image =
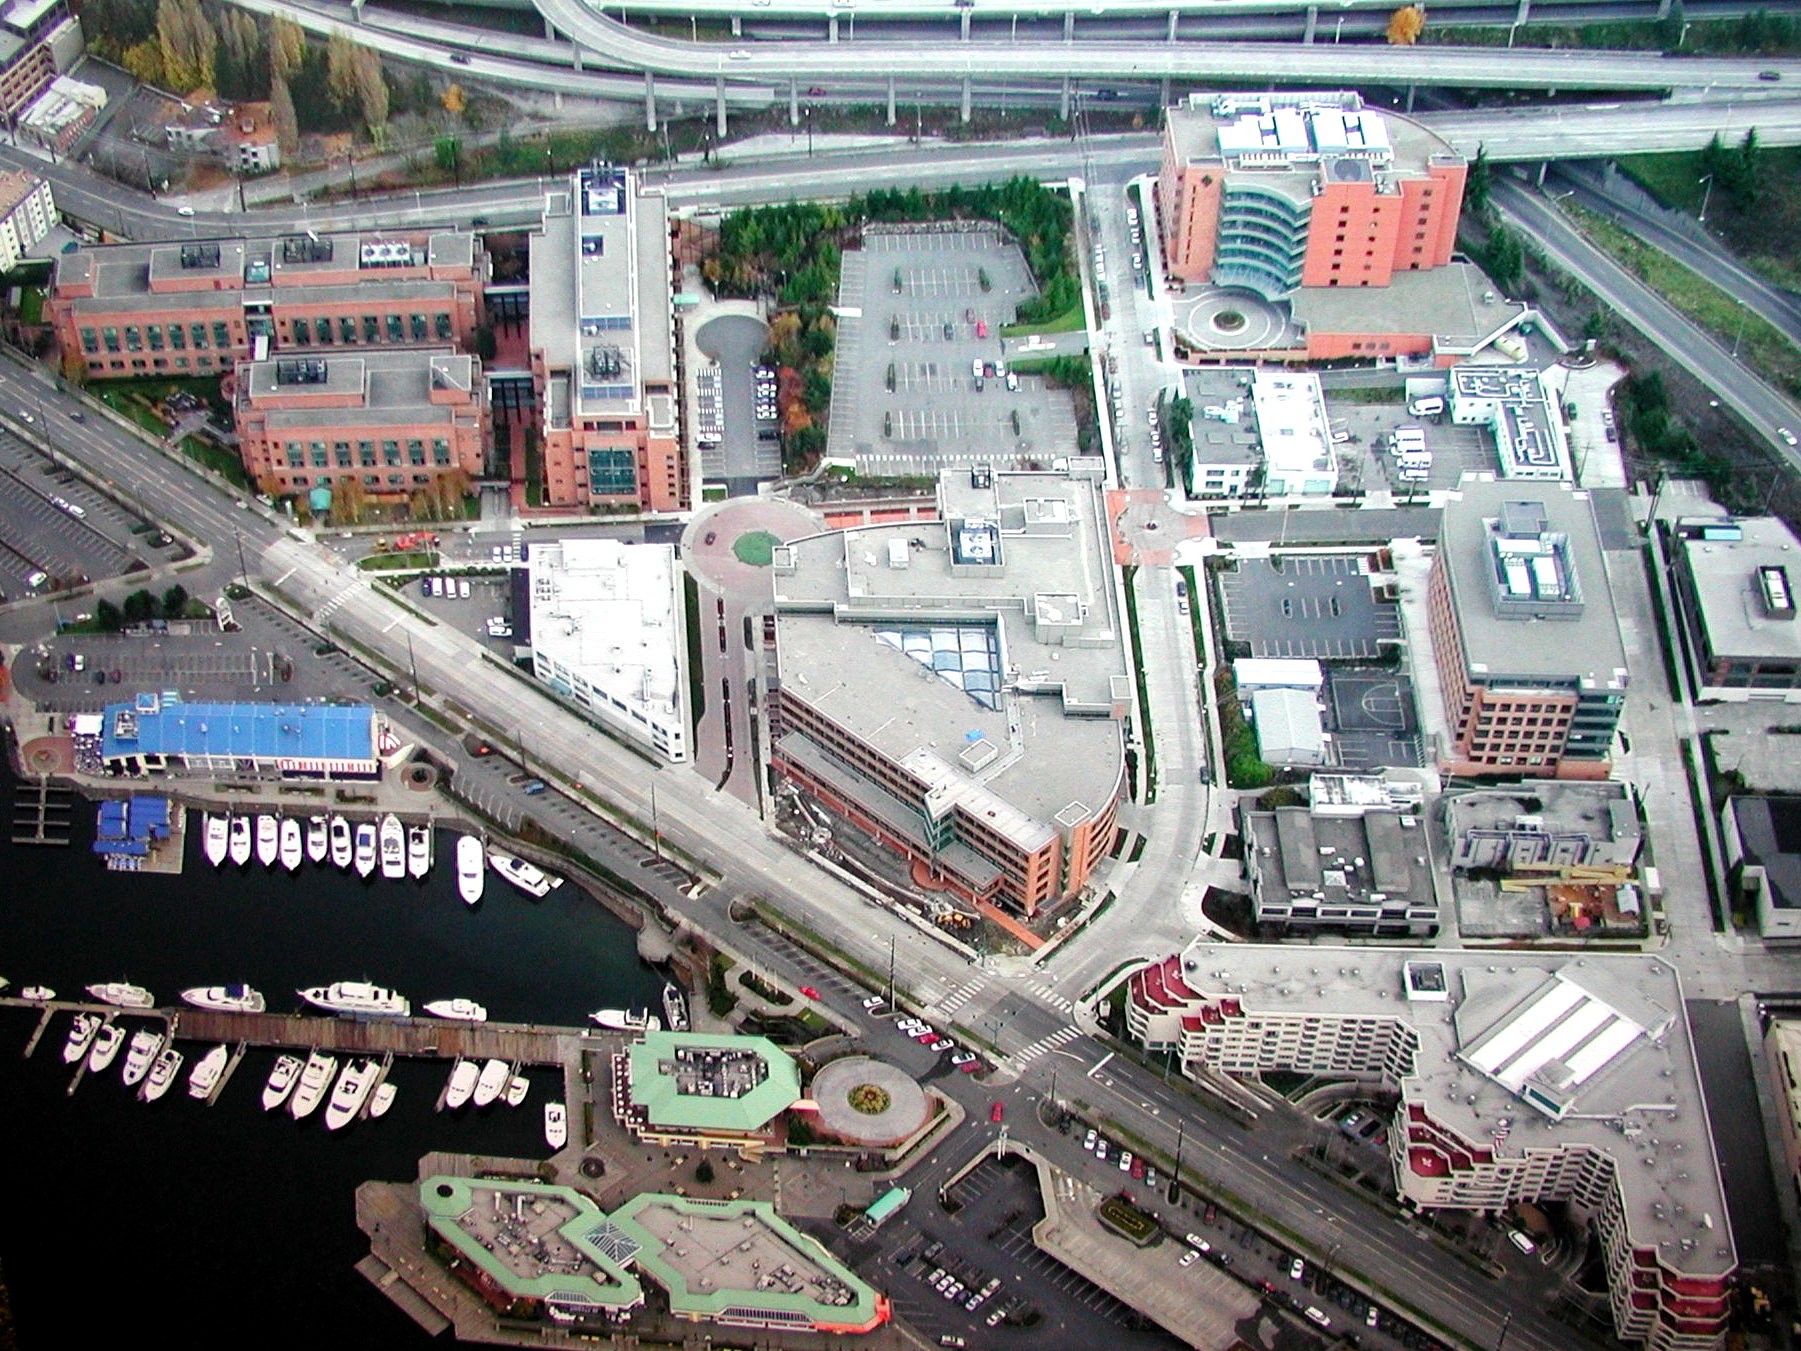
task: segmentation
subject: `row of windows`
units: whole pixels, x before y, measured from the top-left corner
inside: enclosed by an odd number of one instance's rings
[[[422,341],[432,338],[448,341],[454,337],[453,320],[447,311],[431,316],[415,313],[408,316],[392,313],[385,316],[365,315],[360,318],[360,341],[364,343]],[[356,345],[359,341],[359,319],[353,316],[321,316],[311,321],[298,317],[289,322],[289,331],[294,345]]]
[[[348,475],[321,474],[316,476],[301,474],[276,476],[283,485],[297,491],[302,491],[312,486],[329,487],[344,481],[348,477],[357,477],[368,490],[380,492],[391,492],[405,489],[410,484],[416,486],[428,485],[432,480],[432,475],[395,473],[384,476],[378,474]]]
[[[109,353],[145,351],[161,351],[167,348],[179,351],[187,349],[206,350],[209,346],[209,324],[197,322],[190,325],[174,324],[151,324],[143,327],[128,325],[121,329],[113,326],[84,327],[79,331],[83,352],[93,356],[103,348]],[[233,327],[228,321],[215,321],[210,324],[210,346],[229,349],[233,341]]]
[[[282,445],[288,467],[298,468],[309,462],[316,468],[328,467],[327,448],[323,441],[306,442],[290,441]],[[357,462],[363,468],[376,467],[376,443],[368,439],[356,442]],[[340,468],[351,468],[351,444],[347,441],[333,441],[331,462]],[[406,442],[407,462],[415,467],[425,465],[425,446],[423,440],[414,438]],[[380,445],[383,464],[391,467],[400,465],[400,443],[396,440],[383,440]],[[451,462],[449,440],[439,438],[432,441],[432,462],[439,466],[448,466]]]
[[[149,360],[139,357],[106,361],[94,360],[87,363],[89,371],[96,374],[104,372],[122,372],[128,369],[141,372],[153,369],[157,371],[186,371],[190,369],[210,371],[215,367],[215,359],[208,354],[194,357],[191,367],[189,358],[185,356],[170,358],[159,356]],[[230,365],[230,356],[221,356],[217,364],[221,366]]]

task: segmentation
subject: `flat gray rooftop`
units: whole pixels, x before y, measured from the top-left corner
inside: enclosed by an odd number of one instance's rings
[[[1400,641],[1399,607],[1376,599],[1360,557],[1290,557],[1279,559],[1240,559],[1236,570],[1219,573],[1228,639],[1248,644],[1254,657],[1372,660],[1381,654],[1382,644]]]
[[[1485,275],[1472,264],[1455,261],[1438,269],[1396,272],[1387,287],[1299,287],[1287,297],[1294,320],[1310,334],[1430,333],[1441,346],[1456,351],[1471,351],[1503,332],[1526,312],[1527,305],[1498,296]]]
[[[1768,613],[1761,599],[1757,572],[1764,567],[1784,569],[1793,582],[1801,582],[1801,544],[1782,521],[1771,516],[1737,520],[1739,540],[1683,538],[1677,542],[1694,583],[1700,621],[1714,656],[1792,662],[1801,661],[1801,624],[1792,613],[1786,617]]]
[[[1436,508],[1311,509],[1219,512],[1209,515],[1209,534],[1226,543],[1285,543],[1297,545],[1376,544],[1411,538],[1429,540],[1437,538],[1441,514]]]

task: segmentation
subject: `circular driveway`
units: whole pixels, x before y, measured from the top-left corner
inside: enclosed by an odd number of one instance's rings
[[[866,1057],[854,1056],[832,1062],[817,1073],[811,1089],[822,1127],[833,1135],[868,1146],[888,1145],[905,1140],[927,1123],[930,1104],[918,1083],[898,1067]],[[878,1089],[887,1099],[883,1111],[867,1113],[851,1105],[851,1093],[865,1085]]]
[[[743,536],[765,533],[785,542],[824,531],[824,522],[805,508],[780,498],[738,498],[703,508],[684,529],[681,542],[681,555],[688,569],[711,590],[742,606],[767,602],[770,592],[769,567],[743,561],[734,547]]]
[[[768,340],[768,326],[759,318],[745,314],[722,314],[703,323],[695,334],[695,345],[720,368],[721,424],[718,471],[734,494],[754,490],[755,481],[780,475],[780,451],[771,444],[767,452],[759,444],[755,414],[755,367]]]
[[[1253,351],[1289,345],[1289,322],[1284,306],[1266,301],[1246,290],[1209,288],[1173,301],[1174,326],[1186,341],[1196,349],[1215,351]]]

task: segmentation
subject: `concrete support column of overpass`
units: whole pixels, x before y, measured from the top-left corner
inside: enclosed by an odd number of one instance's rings
[[[966,41],[970,39],[971,22],[971,9],[964,8],[960,13],[960,39]]]
[[[835,44],[839,39],[839,20],[837,15],[833,14],[828,17],[828,40]]]
[[[543,21],[544,36],[547,41],[556,41],[558,36],[554,26],[547,17]]]
[[[658,126],[658,118],[656,97],[654,85],[654,73],[647,70],[644,77],[645,87],[644,91],[646,124],[647,130],[654,132]]]
[[[716,124],[717,134],[722,138],[726,136],[728,129],[726,104],[723,77],[717,77],[716,82]]]
[[[731,31],[734,38],[742,37],[742,18],[738,15],[733,15],[731,19]]]
[[[1303,43],[1310,46],[1314,43],[1319,14],[1318,5],[1311,5],[1306,9]]]
[[[1514,26],[1523,25],[1529,21],[1531,10],[1531,0],[1519,0],[1513,22]]]
[[[1172,96],[1172,80],[1168,77],[1164,77],[1160,83],[1159,107],[1169,107]]]
[[[363,9],[364,0],[352,0],[353,17],[356,22],[361,22]]]
[[[1059,120],[1067,122],[1070,115],[1071,83],[1069,76],[1064,76],[1061,81],[1060,90]]]
[[[1167,35],[1167,41],[1173,43],[1177,41],[1178,12],[1173,8],[1168,12]]]
[[[1663,20],[1668,18],[1671,7],[1671,0],[1659,0],[1658,10],[1656,16],[1657,20]]]
[[[1064,16],[1064,41],[1073,43],[1075,28],[1075,15],[1073,10],[1067,10]]]
[[[1416,86],[1410,85],[1406,89],[1405,112],[1410,114],[1414,111],[1414,107],[1416,91]]]
[[[580,73],[583,69],[583,53],[579,43],[571,42],[572,56],[572,67],[574,71]]]
[[[887,83],[886,124],[892,126],[896,124],[897,117],[896,112],[896,83],[894,77],[890,76]]]
[[[798,101],[798,85],[797,80],[791,78],[789,92],[789,113],[791,126],[798,126],[800,121],[800,113]]]
[[[966,75],[962,82],[961,105],[960,113],[962,122],[966,123],[971,120],[972,108],[972,79]]]

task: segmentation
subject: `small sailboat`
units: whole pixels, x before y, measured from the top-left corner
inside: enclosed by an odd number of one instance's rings
[[[190,1074],[188,1084],[190,1096],[196,1099],[207,1099],[218,1084],[227,1063],[228,1051],[225,1045],[217,1043],[196,1064]]]
[[[423,879],[431,869],[433,858],[433,838],[431,828],[427,825],[414,824],[408,827],[406,835],[406,863],[408,875],[415,880]]]
[[[329,830],[330,856],[333,865],[342,870],[347,870],[352,866],[353,854],[352,831],[349,823],[344,817],[335,815],[330,818]]]
[[[46,1003],[55,999],[56,995],[55,990],[49,987],[40,985],[29,985],[20,990],[19,997],[24,1000],[37,1003]]]
[[[369,822],[360,822],[355,829],[355,869],[359,876],[367,879],[374,871],[377,859],[376,826]]]
[[[483,893],[485,877],[485,866],[481,841],[472,835],[459,835],[456,848],[457,878],[459,893],[467,904],[474,905],[480,901]]]
[[[184,1058],[183,1054],[172,1046],[168,1046],[158,1055],[139,1093],[140,1098],[147,1103],[157,1101],[166,1093],[180,1071]]]
[[[215,867],[222,865],[227,855],[229,844],[229,825],[226,816],[216,813],[207,813],[204,824],[203,849],[205,857]]]
[[[382,876],[388,880],[397,880],[407,875],[405,830],[397,816],[390,813],[382,817],[379,828],[379,851]]]
[[[509,1081],[503,1095],[504,1102],[510,1107],[518,1107],[523,1103],[529,1091],[529,1081],[524,1075],[514,1075]]]
[[[76,1015],[63,1051],[64,1063],[74,1064],[86,1055],[103,1021],[98,1015],[82,1012]]]
[[[480,1108],[488,1106],[498,1098],[512,1077],[510,1068],[505,1061],[490,1058],[482,1067],[471,1099],[474,1106]]]
[[[299,1080],[288,1103],[289,1112],[297,1120],[306,1118],[317,1108],[324,1097],[336,1069],[336,1058],[315,1050],[309,1057],[301,1072]]]
[[[116,1022],[103,1026],[95,1037],[87,1062],[89,1071],[96,1074],[102,1072],[111,1065],[126,1039],[126,1030]]]
[[[279,857],[282,866],[290,872],[297,871],[304,858],[302,827],[297,818],[287,817],[280,822]]]
[[[128,1085],[137,1084],[151,1068],[164,1046],[164,1036],[160,1033],[144,1029],[132,1034],[122,1072],[123,1081]]]
[[[544,1135],[547,1145],[554,1150],[561,1150],[567,1144],[567,1115],[565,1103],[559,1102],[545,1102],[543,1109]]]
[[[459,1059],[454,1066],[447,1087],[444,1102],[445,1107],[452,1110],[460,1108],[469,1101],[477,1084],[479,1069],[473,1061]]]
[[[378,1118],[386,1114],[398,1094],[397,1086],[390,1082],[385,1081],[376,1088],[369,1101],[368,1114],[370,1118]]]
[[[444,1019],[479,1023],[487,1020],[487,1011],[484,1006],[474,1001],[462,998],[429,1001],[423,1007],[425,1013]]]
[[[264,1088],[261,1101],[264,1111],[272,1110],[284,1103],[293,1090],[305,1063],[298,1057],[287,1053],[279,1056]]]
[[[309,818],[306,830],[305,848],[308,859],[315,865],[322,864],[327,860],[329,853],[329,823],[326,815],[318,814]]]
[[[663,987],[662,996],[665,1023],[671,1032],[685,1032],[689,1030],[689,1020],[686,1000],[683,991],[672,981],[667,981]]]
[[[252,831],[249,816],[233,815],[229,824],[229,857],[234,866],[243,867],[248,863],[252,850]]]
[[[271,867],[276,863],[279,852],[279,825],[276,816],[268,814],[259,814],[256,819],[256,851],[259,862],[265,867]]]

